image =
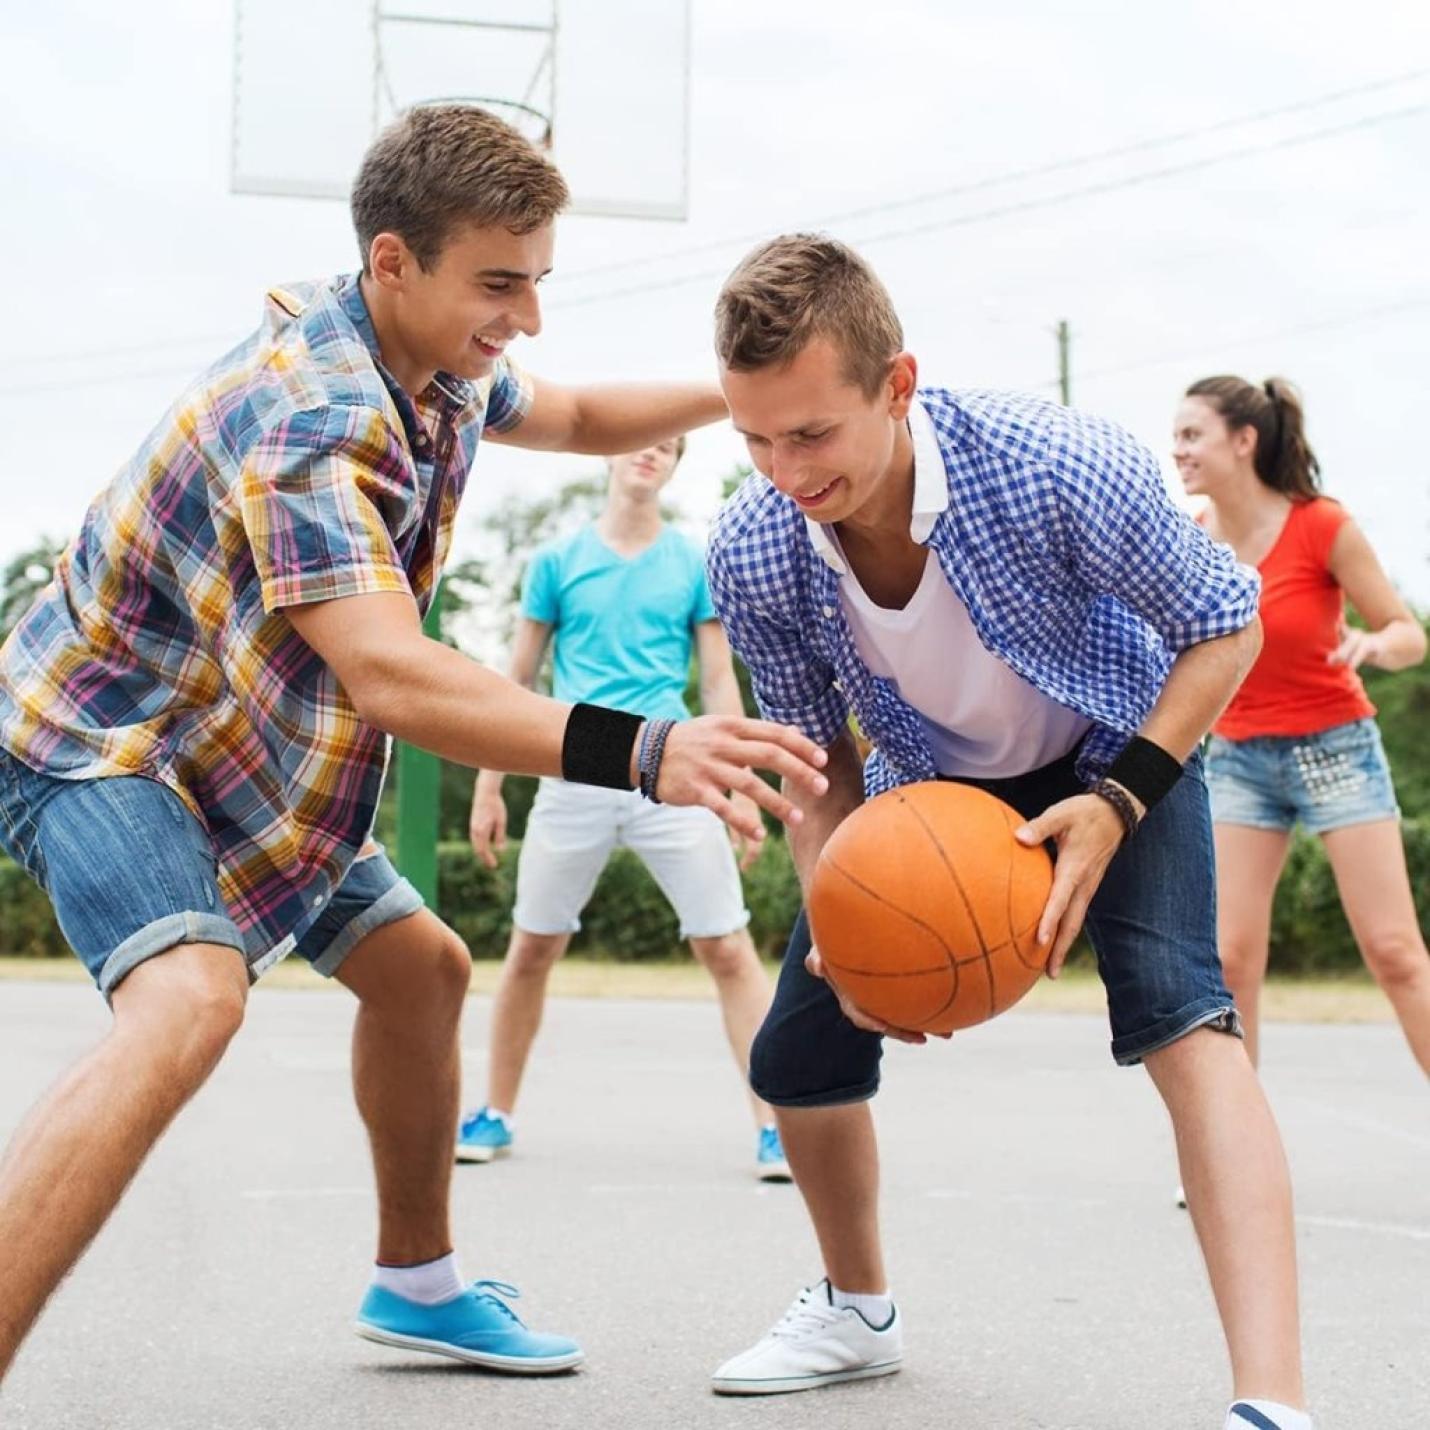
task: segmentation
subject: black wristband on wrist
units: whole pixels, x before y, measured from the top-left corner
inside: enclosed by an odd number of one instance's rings
[[[1147,812],[1172,789],[1183,772],[1181,763],[1155,743],[1135,734],[1105,772],[1105,778],[1116,782],[1139,800]]]
[[[631,763],[633,749],[643,718],[626,712],[587,704],[576,704],[572,709],[564,733],[562,752],[562,778],[570,782],[624,790],[632,790]]]

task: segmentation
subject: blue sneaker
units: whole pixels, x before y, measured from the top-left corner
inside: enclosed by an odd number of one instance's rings
[[[358,1335],[380,1344],[441,1355],[508,1373],[539,1375],[567,1371],[581,1364],[585,1357],[580,1347],[567,1337],[530,1332],[505,1300],[520,1296],[516,1288],[496,1281],[476,1281],[454,1299],[437,1305],[422,1305],[376,1285],[369,1287],[354,1324]]]
[[[756,1173],[760,1181],[770,1183],[787,1183],[792,1181],[792,1175],[786,1159],[777,1127],[771,1123],[760,1130],[757,1146]]]
[[[510,1154],[514,1136],[506,1118],[500,1114],[493,1114],[488,1107],[482,1106],[461,1121],[456,1147],[457,1162],[485,1163]]]

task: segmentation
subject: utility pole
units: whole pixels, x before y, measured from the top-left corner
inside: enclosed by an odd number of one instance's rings
[[[1070,348],[1070,326],[1067,319],[1059,320],[1056,330],[1058,346],[1058,362],[1060,399],[1063,405],[1071,405]]]

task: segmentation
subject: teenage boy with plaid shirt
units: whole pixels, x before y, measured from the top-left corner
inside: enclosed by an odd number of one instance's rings
[[[97,1232],[169,1121],[204,1081],[241,1023],[248,985],[273,960],[293,950],[357,995],[353,1085],[372,1148],[378,1201],[377,1267],[357,1324],[368,1338],[526,1374],[565,1370],[583,1358],[573,1340],[527,1331],[506,1303],[512,1287],[462,1281],[452,1249],[448,1191],[459,1108],[459,1020],[470,975],[469,954],[369,840],[391,735],[466,764],[644,790],[674,804],[704,804],[752,839],[764,833],[743,793],[781,817],[801,817],[748,769],[764,765],[816,792],[822,755],[804,738],[765,723],[715,715],[639,742],[646,723],[629,713],[550,700],[521,689],[421,633],[479,438],[586,453],[624,453],[724,416],[714,386],[562,389],[525,376],[504,354],[509,341],[540,328],[537,285],[551,267],[554,219],[568,197],[558,171],[514,130],[476,108],[448,104],[412,110],[377,140],[363,161],[351,202],[363,265],[360,275],[271,291],[259,331],[194,382],[92,507],[50,586],[0,651],[0,843],[46,888],[64,932],[113,1008],[112,1030],[30,1112],[0,1163],[0,1375],[51,1292]]]

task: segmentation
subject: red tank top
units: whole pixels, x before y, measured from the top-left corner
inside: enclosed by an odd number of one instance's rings
[[[1339,629],[1345,596],[1329,569],[1330,547],[1349,514],[1337,501],[1323,497],[1293,504],[1278,539],[1258,566],[1263,581],[1259,607],[1265,644],[1252,670],[1213,729],[1217,735],[1234,740],[1273,735],[1308,735],[1375,714],[1358,675],[1346,665],[1330,665],[1327,658],[1339,644]]]

